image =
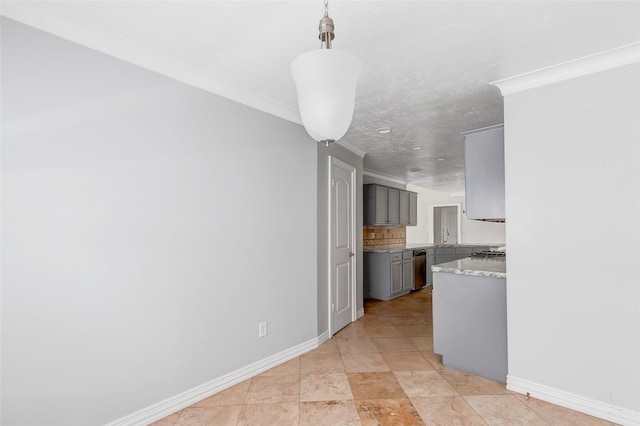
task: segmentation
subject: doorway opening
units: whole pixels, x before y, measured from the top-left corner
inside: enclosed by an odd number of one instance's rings
[[[433,240],[434,244],[458,244],[461,240],[461,203],[452,203],[448,204],[433,205],[430,223],[433,234]]]

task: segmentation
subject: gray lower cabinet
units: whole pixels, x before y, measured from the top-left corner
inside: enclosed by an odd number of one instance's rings
[[[450,262],[455,260],[455,247],[436,247],[435,252],[435,263],[436,265],[441,263]]]
[[[381,300],[389,300],[408,293],[413,289],[413,252],[408,249],[406,256],[411,256],[411,258],[405,257],[403,260],[403,252],[363,252],[364,291],[365,297]]]
[[[427,249],[426,250],[426,285],[429,285],[433,283],[433,273],[431,268],[435,263],[435,248],[429,248]]]
[[[403,267],[403,291],[410,291],[414,289],[415,285],[414,275],[413,250],[408,250],[403,252],[402,269]]]
[[[478,251],[473,247],[456,247],[455,250],[455,258],[454,260],[462,259],[470,256],[472,252]]]

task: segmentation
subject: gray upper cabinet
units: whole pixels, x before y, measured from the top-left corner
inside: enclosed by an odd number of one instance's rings
[[[389,225],[396,225],[400,224],[400,216],[399,212],[400,208],[400,190],[393,188],[388,188],[388,205],[387,216]]]
[[[417,226],[417,198],[418,194],[414,192],[408,192],[408,200],[409,204],[408,211],[408,226]]]
[[[363,186],[364,198],[364,225],[389,226],[399,225],[406,226],[413,226],[417,225],[417,193],[376,184],[367,184]]]
[[[466,196],[466,215],[468,219],[472,219],[496,221],[505,221],[505,177],[504,154],[504,130],[503,125],[497,125],[464,133],[465,188]]]

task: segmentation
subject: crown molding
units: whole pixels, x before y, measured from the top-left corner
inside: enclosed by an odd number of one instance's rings
[[[533,71],[489,83],[499,88],[503,96],[579,77],[598,72],[640,62],[640,42],[636,42],[613,49]]]
[[[407,185],[408,181],[395,177],[365,168],[364,170],[363,168],[363,175],[375,178],[377,178],[389,181],[403,185]]]
[[[364,151],[356,147],[352,144],[348,142],[341,140],[337,140],[336,144],[348,150],[363,159],[366,154],[366,151]]]
[[[51,7],[44,2],[36,2],[2,1],[0,14],[14,20],[136,65],[209,92],[259,110],[297,124],[302,124],[298,110],[231,82],[213,75],[211,73],[153,50],[147,47],[136,44],[125,38],[88,24]]]

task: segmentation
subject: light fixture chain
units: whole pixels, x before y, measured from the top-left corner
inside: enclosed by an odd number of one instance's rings
[[[328,17],[328,0],[325,0],[324,3],[324,10],[325,8],[324,16],[327,17]]]

